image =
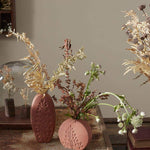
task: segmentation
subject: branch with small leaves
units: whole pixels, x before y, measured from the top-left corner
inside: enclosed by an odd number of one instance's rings
[[[86,85],[84,82],[78,82],[74,80],[69,79],[69,82],[65,82],[67,85],[68,83],[70,88],[72,84],[72,86],[69,90],[65,87],[60,79],[57,81],[56,85],[62,92],[63,93],[60,99],[60,101],[64,104],[66,104],[71,111],[71,113],[67,115],[75,119],[88,119],[90,115],[91,116],[94,117],[98,121],[100,120],[98,116],[94,116],[92,113],[91,109],[95,108],[97,106],[107,106],[111,107],[116,114],[117,116],[118,125],[121,129],[119,130],[119,134],[125,134],[127,130],[128,124],[132,124],[134,128],[133,130],[134,134],[136,132],[138,127],[142,125],[142,122],[144,115],[143,111],[139,116],[137,112],[133,107],[131,107],[125,98],[124,95],[121,95],[115,94],[111,92],[102,92],[104,93],[99,92],[98,95],[95,90],[91,91],[90,87],[91,83],[97,79],[98,81],[100,75],[105,73],[105,72],[101,70],[101,66],[93,63],[91,63],[91,68],[90,70],[85,72],[85,75],[90,77]],[[107,103],[103,102],[106,98],[107,100],[110,95],[114,96],[118,101],[118,105],[114,105]]]

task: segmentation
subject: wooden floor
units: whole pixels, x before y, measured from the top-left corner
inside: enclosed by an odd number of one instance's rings
[[[117,125],[116,121],[109,119],[111,120],[107,119],[104,119],[107,131],[109,135],[110,140],[112,144],[113,150],[127,150],[127,136],[125,135],[119,135],[118,133],[119,127]],[[145,126],[149,125],[148,126],[150,125],[150,121],[149,119],[145,119],[143,125]]]

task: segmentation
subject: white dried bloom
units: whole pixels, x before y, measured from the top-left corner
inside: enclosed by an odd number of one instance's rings
[[[0,78],[0,82],[3,78],[3,77],[2,75]]]
[[[138,131],[135,127],[132,131],[133,134],[137,133]]]
[[[125,121],[127,118],[127,113],[123,113],[122,116],[122,121]]]
[[[96,118],[96,122],[99,122],[100,120],[99,116],[94,117]]]
[[[96,65],[96,67],[100,69],[100,65]]]
[[[123,134],[126,134],[127,132],[127,130],[125,128],[123,131]]]
[[[134,128],[140,127],[142,125],[143,121],[143,120],[140,115],[136,115],[138,116],[133,116],[131,119],[131,124],[132,124]]]
[[[123,123],[121,121],[119,124],[118,122],[118,127],[121,128],[123,127]]]
[[[120,131],[119,129],[118,134],[123,135],[123,131],[121,129]]]
[[[83,74],[86,76],[89,75],[89,71],[87,71]]]
[[[142,117],[146,116],[145,115],[145,112],[141,112],[140,115]]]
[[[121,118],[119,117],[117,117],[117,122],[120,122],[121,120]]]

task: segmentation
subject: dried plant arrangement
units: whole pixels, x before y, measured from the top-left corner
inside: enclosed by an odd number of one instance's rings
[[[25,33],[20,34],[15,32],[14,30],[9,29],[9,33],[7,36],[7,37],[14,36],[19,40],[25,43],[27,49],[29,53],[29,55],[23,59],[29,61],[30,64],[31,62],[31,67],[23,74],[25,78],[25,82],[29,88],[30,88],[37,93],[41,94],[45,94],[50,88],[51,92],[54,88],[54,84],[61,76],[66,75],[65,72],[66,67],[68,69],[69,67],[69,70],[74,69],[74,65],[77,60],[81,60],[85,58],[85,55],[83,51],[83,48],[78,50],[78,52],[77,52],[73,55],[68,56],[62,63],[58,64],[58,69],[55,71],[54,71],[52,76],[50,77],[48,74],[47,67],[46,65],[41,63],[38,50],[35,50],[35,49],[34,45],[30,42],[29,38],[27,38]],[[68,41],[68,39],[65,40]]]
[[[93,81],[98,80],[100,75],[105,73],[105,72],[101,70],[101,66],[93,63],[91,63],[91,68],[90,70],[85,72],[85,75],[90,77],[87,83],[87,84],[83,82],[77,82],[76,80],[72,80],[68,71],[70,69],[68,68],[64,68],[66,69],[66,73],[65,80],[58,79],[56,83],[55,81],[55,85],[62,93],[62,94],[60,98],[53,96],[54,101],[55,100],[59,99],[59,101],[66,105],[67,105],[70,110],[70,114],[65,114],[72,118],[77,120],[82,119],[88,119],[89,116],[93,116],[98,121],[99,121],[99,117],[93,115],[91,109],[92,109],[99,105],[103,105],[107,106],[112,107],[117,116],[118,125],[121,129],[119,130],[119,134],[124,134],[126,133],[126,129],[130,123],[134,126],[133,133],[137,132],[137,128],[142,125],[142,120],[144,116],[143,112],[139,115],[135,109],[129,105],[124,95],[118,95],[111,92],[98,92],[97,94],[96,90],[91,91],[90,86]],[[67,41],[63,47],[62,45],[62,49],[64,49],[64,59],[72,55],[72,51],[70,45]],[[111,95],[118,99],[118,105],[113,105],[106,103],[104,103],[104,100],[108,98],[109,95]]]
[[[132,47],[127,49],[128,50],[136,56],[138,58],[135,60],[124,60],[126,61],[122,64],[125,66],[127,66],[125,74],[129,72],[129,71],[133,71],[135,73],[139,73],[139,74],[136,78],[141,77],[139,76],[144,75],[148,78],[147,79],[143,84],[148,83],[146,82],[150,81],[150,16],[145,12],[146,6],[147,5],[140,5],[138,8],[138,10],[142,12],[143,15],[140,17],[143,18],[141,22],[140,19],[140,18],[134,10],[127,11],[125,17],[129,17],[130,18],[127,22],[127,23],[122,26],[122,30],[125,30],[128,36],[128,44]]]
[[[3,89],[7,91],[8,97],[9,99],[14,95],[17,90],[16,86],[13,81],[14,81],[14,78],[11,72],[11,70],[12,69],[8,68],[8,66],[4,65],[3,69],[0,70],[0,74],[2,79],[3,87]]]

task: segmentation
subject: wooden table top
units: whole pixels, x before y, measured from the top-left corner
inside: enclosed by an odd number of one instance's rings
[[[4,109],[0,107],[0,150],[50,150],[69,150],[65,148],[61,145],[61,144],[58,137],[58,130],[61,123],[68,117],[63,114],[66,114],[68,110],[65,108],[59,107],[61,108],[56,108],[56,125],[54,135],[52,141],[49,143],[37,143],[34,136],[33,132],[31,128],[31,124],[29,119],[23,119],[19,116],[19,112],[20,110],[16,108],[16,116],[12,118],[6,118],[4,115]],[[92,140],[88,145],[85,150],[112,150],[112,146],[109,139],[100,109],[97,107],[96,109],[92,110],[94,114],[99,115],[100,117],[100,121],[101,122],[97,123],[94,118],[90,118],[88,122],[92,128]]]

